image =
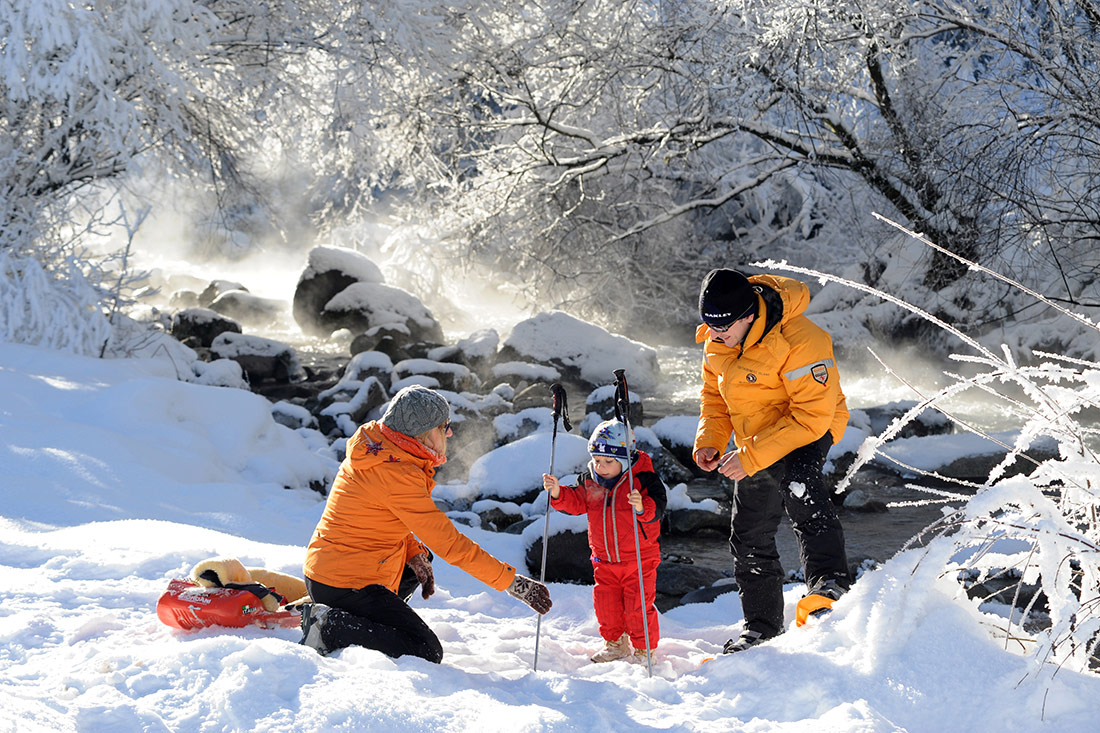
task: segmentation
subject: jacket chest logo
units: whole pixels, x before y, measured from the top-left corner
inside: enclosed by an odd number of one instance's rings
[[[755,373],[749,372],[746,376],[746,378],[747,382],[751,383],[755,383],[757,381],[757,377]]]

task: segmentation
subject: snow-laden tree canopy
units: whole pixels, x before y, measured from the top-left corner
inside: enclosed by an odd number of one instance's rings
[[[62,267],[104,211],[101,183],[134,181],[137,170],[165,182],[182,176],[217,205],[208,219],[223,228],[239,227],[261,201],[285,198],[256,217],[278,231],[301,218],[327,228],[382,211],[395,226],[386,254],[432,268],[489,267],[532,302],[618,325],[682,328],[693,319],[693,294],[707,269],[774,257],[835,271],[854,266],[874,286],[892,255],[877,212],[920,232],[944,248],[1018,277],[1058,299],[1095,304],[1100,166],[1100,13],[1094,0],[964,2],[960,0],[791,1],[513,0],[407,1],[282,0],[261,4],[232,0],[141,0],[87,4],[0,1],[0,249],[18,248],[67,283]],[[918,297],[952,320],[995,323],[1015,317],[1020,304],[1007,288],[960,286],[962,266],[939,252],[912,264]]]

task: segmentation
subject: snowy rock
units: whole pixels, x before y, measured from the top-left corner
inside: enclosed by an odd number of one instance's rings
[[[354,331],[365,331],[376,326],[402,326],[409,331],[411,341],[438,344],[443,341],[443,333],[440,325],[420,300],[407,291],[379,283],[353,283],[325,303],[320,314],[319,323],[322,330],[328,333],[339,328],[348,328]]]
[[[199,293],[199,303],[200,307],[208,307],[221,295],[230,291],[237,290],[248,292],[247,288],[240,283],[233,281],[220,279],[213,281],[204,289]]]
[[[698,416],[692,416],[670,415],[662,418],[652,425],[651,429],[659,441],[678,462],[695,477],[702,477],[709,474],[697,466],[693,458],[693,452],[694,440],[699,420]]]
[[[521,410],[517,412],[498,415],[493,420],[493,427],[497,445],[503,445],[540,431],[553,431],[553,421],[552,408],[542,407],[534,407]],[[559,423],[559,431],[564,433],[564,427]]]
[[[271,408],[272,416],[276,422],[295,430],[306,428],[316,428],[317,420],[305,407],[285,401],[277,401]]]
[[[475,461],[469,471],[469,486],[474,495],[480,498],[513,501],[521,504],[533,501],[542,491],[542,474],[548,469],[552,435],[541,431],[488,452]],[[586,440],[576,435],[559,433],[556,440],[554,473],[559,476],[581,471],[589,459]],[[531,455],[546,456],[548,462],[534,462],[529,459]]]
[[[849,491],[844,495],[843,506],[848,509],[855,511],[881,513],[888,511],[887,505],[883,501],[872,499],[867,492],[861,489],[854,489]]]
[[[332,434],[339,429],[345,437],[350,437],[358,426],[368,420],[371,413],[389,400],[389,393],[376,377],[368,377],[361,382],[351,381],[340,382],[333,388],[324,392],[321,397],[322,408],[318,417],[319,429],[326,434]]]
[[[425,359],[406,359],[395,364],[393,368],[394,375],[400,380],[413,375],[423,375],[433,377],[438,383],[440,388],[456,392],[469,391],[479,386],[479,381],[466,365],[454,363],[447,363]]]
[[[893,421],[918,404],[914,401],[894,401],[886,404],[851,410],[850,422],[853,426],[865,429],[872,434],[882,434]],[[953,428],[950,420],[941,413],[934,410],[925,410],[903,427],[898,437],[924,436],[951,433]]]
[[[168,304],[169,308],[176,310],[180,310],[199,307],[199,297],[198,293],[192,290],[180,290],[172,293],[169,299]]]
[[[260,297],[252,294],[245,290],[231,290],[218,295],[209,305],[210,309],[254,328],[264,328],[277,324],[288,310],[286,301]]]
[[[403,325],[390,324],[381,326],[375,326],[354,337],[349,348],[352,355],[367,351],[379,351],[386,354],[395,362],[410,358],[409,349],[413,342],[412,335],[408,328]]]
[[[177,340],[192,346],[210,347],[216,337],[223,332],[242,334],[241,326],[233,320],[223,316],[212,310],[204,308],[191,308],[175,313],[172,319],[171,333]]]
[[[517,504],[510,502],[499,502],[488,500],[484,500],[473,503],[470,510],[478,514],[481,520],[481,526],[492,531],[503,531],[510,526],[523,519],[523,512]]]
[[[691,591],[683,595],[679,600],[679,605],[686,605],[694,603],[710,603],[720,596],[738,590],[738,586],[736,582],[731,579],[724,578],[707,587]]]
[[[491,375],[512,385],[536,383],[553,383],[561,378],[561,373],[555,368],[535,363],[520,361],[508,361],[495,364],[491,370]]]
[[[464,354],[466,364],[483,378],[488,376],[488,371],[496,358],[500,342],[499,334],[493,329],[482,329],[472,333],[467,337],[459,340],[455,346]]]
[[[669,535],[692,535],[701,531],[712,531],[722,535],[728,535],[730,530],[730,523],[729,516],[699,509],[690,508],[670,510],[665,513]]]
[[[692,591],[709,586],[725,576],[716,569],[694,564],[681,562],[662,562],[657,568],[657,592],[673,596],[682,596]]]
[[[628,383],[632,390],[645,392],[656,389],[659,370],[656,351],[646,345],[608,332],[602,328],[560,311],[553,311],[548,313],[541,313],[517,324],[502,346],[499,356],[499,361],[522,360],[553,366],[561,371],[565,379],[586,384],[590,390],[599,385],[613,383],[615,369],[625,369]]]
[[[591,560],[591,549],[588,542],[587,530],[579,528],[549,533],[546,544],[546,581],[554,583],[579,583],[589,585],[594,584],[594,575]],[[538,519],[525,528],[523,534],[525,540],[536,530],[533,541],[528,545],[524,557],[528,573],[534,577],[539,577],[542,561],[544,520]],[[557,515],[551,515],[551,523],[555,519]],[[586,521],[584,517],[571,518]]]
[[[236,361],[253,384],[269,380],[280,382],[300,381],[304,376],[295,350],[288,345],[274,340],[228,332],[223,332],[216,337],[211,345],[211,352],[219,357]]]
[[[561,379],[561,373],[553,367],[523,361],[509,361],[493,365],[490,376],[496,380],[502,380],[514,390],[513,400],[518,408],[543,407],[551,408],[554,404],[550,387]]]
[[[292,309],[294,319],[305,334],[316,336],[327,336],[333,329],[323,322],[322,315],[325,304],[350,285],[357,283],[382,283],[384,279],[380,269],[367,257],[353,250],[341,248],[320,246],[309,251],[307,266],[300,276],[294,293]]]
[[[393,371],[393,364],[388,355],[380,352],[366,351],[354,355],[345,367],[342,375],[338,384],[349,382],[361,382],[368,378],[376,378],[388,392],[392,392],[391,385],[391,379]]]
[[[590,393],[586,399],[586,413],[598,413],[604,420],[616,417],[615,408],[616,385],[610,384],[598,387]],[[629,413],[628,418],[633,429],[634,428],[644,425],[644,412],[642,402],[638,395],[631,391],[629,395]]]

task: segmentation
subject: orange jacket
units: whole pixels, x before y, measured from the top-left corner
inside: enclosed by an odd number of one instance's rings
[[[731,347],[709,338],[706,324],[697,327],[696,342],[705,342],[700,420],[693,451],[709,446],[723,454],[733,433],[744,470],[751,475],[775,463],[793,450],[821,438],[828,429],[835,444],[842,437],[849,418],[829,335],[802,314],[810,303],[809,286],[794,279],[770,275],[755,275],[748,279],[757,289],[758,313],[742,344]]]
[[[497,590],[507,589],[517,573],[513,567],[500,561],[458,531],[450,519],[431,501],[434,469],[446,459],[415,440],[373,422],[360,426],[347,445],[346,454],[327,500],[326,507],[307,548],[304,571],[307,578],[335,587],[356,589],[377,583],[397,592],[407,560],[429,547],[435,554]]]

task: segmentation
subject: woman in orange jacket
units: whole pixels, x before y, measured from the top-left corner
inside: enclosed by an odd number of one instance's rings
[[[306,586],[314,603],[302,606],[302,642],[323,654],[351,645],[365,646],[395,657],[410,654],[437,663],[443,658],[440,640],[406,602],[419,582],[425,600],[435,591],[430,551],[497,590],[506,591],[542,614],[552,606],[546,586],[516,573],[515,568],[498,560],[460,532],[431,499],[434,470],[445,462],[447,438],[451,435],[448,402],[438,393],[416,384],[396,392],[381,419],[361,426],[347,443],[345,456],[327,500],[325,509],[308,546],[304,567]]]
[[[734,494],[730,542],[745,620],[740,638],[726,642],[725,653],[741,651],[783,632],[782,568],[774,539],[783,508],[790,517],[799,545],[808,591],[798,606],[799,626],[810,613],[826,611],[850,586],[842,527],[823,480],[822,469],[830,446],[841,439],[849,417],[829,335],[803,314],[810,301],[808,285],[793,279],[768,275],[748,277],[732,269],[711,270],[703,281],[698,305],[703,323],[696,331],[697,342],[705,342],[700,420],[693,450],[696,464],[738,481]],[[779,479],[778,492],[765,483],[739,481],[767,468]],[[736,448],[725,451],[732,435]]]

